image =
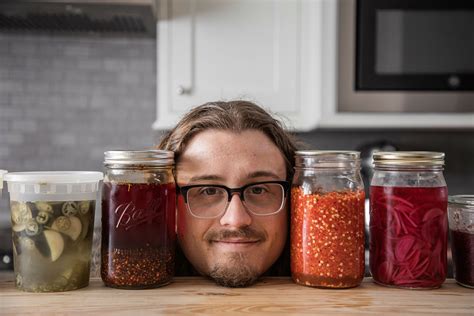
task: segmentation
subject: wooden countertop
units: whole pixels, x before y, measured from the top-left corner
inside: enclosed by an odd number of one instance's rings
[[[172,284],[160,288],[148,290],[119,290],[105,287],[99,278],[92,279],[89,287],[75,291],[55,293],[27,293],[16,290],[13,281],[13,273],[2,272],[0,276],[0,315],[35,314],[101,314],[196,314],[226,315],[247,312],[253,314],[364,314],[388,315],[393,314],[445,314],[474,315],[474,291],[457,285],[453,280],[447,280],[440,289],[423,291],[396,289],[377,286],[370,278],[366,278],[360,287],[344,290],[330,290],[313,288],[296,285],[288,278],[264,278],[252,287],[233,289],[215,285],[212,281],[200,277],[184,278],[175,278]]]

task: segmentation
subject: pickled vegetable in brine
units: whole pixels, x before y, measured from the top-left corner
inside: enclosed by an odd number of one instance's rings
[[[458,283],[467,287],[474,288],[474,232],[451,230],[451,246],[453,258],[455,274],[455,278]]]
[[[440,286],[446,278],[447,260],[447,187],[409,187],[371,186],[370,233],[370,270],[375,281],[384,285],[413,288],[435,288]]]
[[[50,292],[74,290],[89,285],[90,260],[94,223],[95,200],[89,201],[47,201],[27,202],[11,201],[12,238],[13,242],[15,279],[16,287],[24,291],[39,292]]]
[[[103,188],[102,213],[102,255],[101,276],[106,286],[124,288],[147,288],[160,286],[169,283],[174,273],[175,225],[175,184],[145,183],[119,183],[105,182]]]
[[[351,191],[347,190],[322,193],[305,193],[302,187],[293,187],[291,193],[292,212],[291,221],[291,273],[294,281],[299,284],[316,287],[333,288],[348,288],[358,286],[362,281],[364,274],[364,201],[365,194],[363,190]]]

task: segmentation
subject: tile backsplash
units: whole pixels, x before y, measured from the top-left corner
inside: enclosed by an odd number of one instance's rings
[[[111,149],[148,147],[154,144],[151,129],[156,110],[156,41],[152,39],[131,39],[117,38],[28,35],[23,34],[0,34],[0,168],[12,171],[47,170],[102,170],[103,152]],[[0,227],[6,223],[6,189],[0,204]]]

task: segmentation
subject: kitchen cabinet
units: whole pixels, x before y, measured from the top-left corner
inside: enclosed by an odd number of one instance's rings
[[[331,0],[278,0],[274,1],[234,0],[169,0],[160,2],[159,12],[157,50],[158,57],[157,70],[157,118],[153,129],[168,129],[174,126],[181,116],[192,107],[209,101],[245,98],[283,116],[288,126],[297,130],[309,130],[317,127],[321,119],[322,105],[334,103],[335,91],[334,51],[336,7]]]
[[[418,105],[430,104],[427,93],[383,91],[379,93],[355,90],[354,84],[355,32],[355,0],[318,0],[165,0],[160,2],[157,30],[157,118],[152,127],[160,130],[172,128],[184,113],[192,107],[206,102],[218,100],[247,99],[281,115],[289,128],[299,131],[307,131],[317,128],[474,128],[474,112],[439,111],[417,112],[404,108],[405,98],[415,98]],[[448,102],[456,102],[456,97],[447,92],[438,94]],[[471,98],[474,94],[465,92],[462,97]]]

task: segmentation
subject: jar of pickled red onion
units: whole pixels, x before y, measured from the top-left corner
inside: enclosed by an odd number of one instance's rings
[[[370,270],[375,282],[387,286],[419,289],[440,287],[446,278],[447,264],[447,211],[448,193],[446,183],[443,175],[444,153],[434,152],[377,152],[373,154],[374,166],[374,175],[371,182],[370,197]]]

